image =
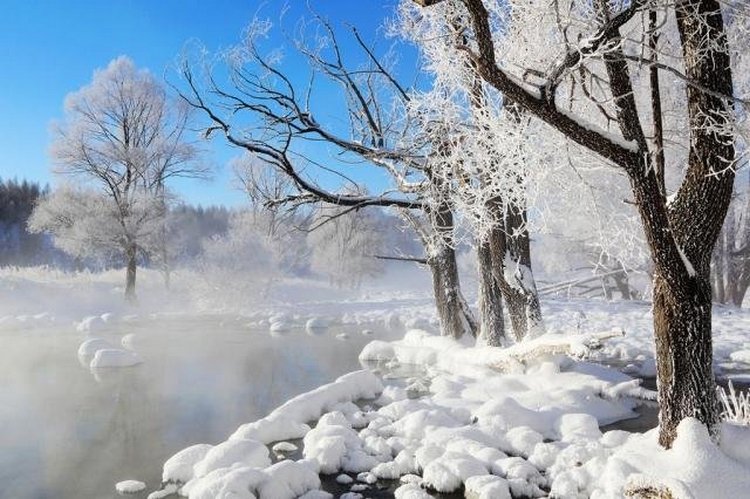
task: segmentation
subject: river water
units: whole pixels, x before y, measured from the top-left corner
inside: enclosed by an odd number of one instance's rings
[[[285,334],[271,335],[268,331],[249,327],[238,320],[218,316],[183,319],[152,319],[120,324],[100,335],[117,346],[124,334],[135,333],[134,347],[145,363],[134,367],[91,370],[79,362],[76,349],[85,337],[68,326],[44,330],[0,331],[0,499],[74,499],[122,497],[115,492],[115,484],[124,479],[146,481],[149,491],[159,487],[162,463],[181,448],[197,443],[219,443],[241,424],[258,419],[294,395],[305,392],[360,367],[356,357],[364,345],[373,338],[384,338],[382,329],[374,337],[362,335],[363,326],[337,326],[315,336],[298,327]],[[335,338],[342,333],[349,334],[347,339]],[[129,497],[145,497],[146,493]]]

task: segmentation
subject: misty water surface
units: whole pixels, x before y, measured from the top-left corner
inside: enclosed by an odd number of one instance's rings
[[[135,347],[145,362],[137,367],[106,369],[93,373],[78,362],[77,348],[85,336],[68,326],[42,331],[2,331],[0,340],[0,499],[69,499],[121,497],[114,490],[115,483],[127,479],[143,480],[151,491],[159,485],[162,463],[178,450],[196,443],[220,443],[241,424],[260,418],[292,396],[314,388],[359,367],[356,355],[371,338],[361,335],[362,327],[334,327],[319,336],[310,336],[300,327],[280,336],[271,336],[266,330],[250,329],[240,321],[219,317],[189,319],[154,320],[118,325],[102,336],[119,346],[120,338],[127,333],[137,333]],[[347,331],[351,337],[343,342],[334,336]],[[146,497],[145,493],[127,497]]]

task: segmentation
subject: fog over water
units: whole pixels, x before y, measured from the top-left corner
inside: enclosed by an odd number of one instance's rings
[[[197,443],[216,443],[225,439],[237,426],[263,416],[294,395],[307,391],[360,367],[356,356],[371,337],[360,334],[366,326],[337,326],[313,336],[300,327],[272,336],[266,329],[250,328],[242,320],[224,315],[176,319],[142,319],[129,323],[117,323],[98,336],[118,347],[123,334],[135,333],[134,347],[144,362],[136,367],[91,370],[77,359],[78,346],[86,337],[69,326],[29,331],[0,331],[0,428],[0,497],[4,499],[33,498],[78,499],[82,497],[119,497],[113,485],[124,479],[145,481],[150,491],[159,486],[162,463],[179,449]],[[335,338],[341,332],[349,333],[347,341]],[[376,337],[383,337],[383,331],[376,331]],[[146,492],[131,497],[146,497]]]

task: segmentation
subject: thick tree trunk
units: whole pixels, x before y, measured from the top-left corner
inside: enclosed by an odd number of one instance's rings
[[[660,414],[660,443],[668,448],[676,436],[676,428],[680,421],[687,417],[697,418],[712,429],[718,421],[719,415],[715,393],[716,389],[712,367],[711,292],[708,269],[699,273],[686,285],[686,289],[674,290],[675,285],[656,273],[654,279],[654,320]]]
[[[455,254],[453,248],[445,248],[427,260],[432,275],[433,289],[438,317],[442,334],[456,338],[461,338],[465,333],[476,335],[476,324],[472,316],[468,316],[461,293]]]
[[[529,336],[536,336],[544,333],[544,326],[539,299],[531,267],[529,232],[526,228],[525,209],[510,206],[495,208],[496,216],[503,221],[502,228],[495,228],[490,235],[490,243],[493,261],[493,270],[507,308],[513,334],[516,340],[520,341]],[[497,212],[504,209],[506,214],[501,215]]]
[[[489,346],[503,346],[506,342],[504,323],[502,297],[500,289],[492,269],[493,265],[491,246],[489,240],[479,243],[477,249],[479,292],[478,304],[480,320],[479,337],[480,341]]]
[[[126,280],[125,297],[127,301],[134,302],[136,299],[135,287],[136,285],[137,255],[137,248],[135,244],[130,244],[126,250]]]
[[[431,213],[432,225],[436,233],[432,254],[428,258],[428,264],[432,273],[435,301],[442,334],[458,338],[468,333],[476,337],[477,331],[477,324],[461,292],[458,268],[453,242],[454,221],[452,212],[448,206],[442,206],[437,210]]]

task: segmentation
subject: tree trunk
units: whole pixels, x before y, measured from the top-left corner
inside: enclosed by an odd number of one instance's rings
[[[136,282],[137,258],[137,248],[135,244],[130,244],[126,250],[126,257],[127,261],[126,272],[126,282],[125,297],[128,302],[135,302],[136,298],[135,288]]]
[[[490,241],[493,263],[493,270],[507,308],[514,337],[518,342],[529,336],[536,336],[544,333],[544,327],[539,299],[531,267],[529,232],[526,228],[526,209],[513,206],[502,207],[495,204],[494,211],[496,217],[502,221],[502,225],[491,232]],[[505,214],[501,213],[504,208]]]
[[[453,337],[457,339],[468,333],[469,334],[476,335],[476,324],[473,318],[467,315],[460,289],[460,285],[454,250],[450,248],[445,248],[427,260],[431,271],[437,312],[442,334]]]
[[[434,247],[432,253],[428,258],[428,262],[433,278],[433,288],[438,316],[440,322],[442,334],[456,338],[461,338],[466,332],[476,337],[477,329],[477,324],[461,292],[458,268],[453,242],[454,225],[452,212],[449,207],[444,205],[429,213],[435,233]]]
[[[489,241],[485,241],[478,244],[477,251],[479,287],[479,297],[478,301],[480,321],[479,332],[479,338],[486,346],[503,346],[506,342],[504,323],[502,297],[499,286],[492,270],[493,265],[492,258],[491,245]]]
[[[668,448],[676,436],[676,428],[680,421],[687,417],[697,418],[711,429],[719,422],[719,415],[715,393],[716,389],[712,367],[711,302],[711,291],[708,268],[698,273],[683,289],[675,290],[676,286],[657,273],[654,278],[654,321],[657,364],[657,376],[660,411],[660,429],[659,442]]]

